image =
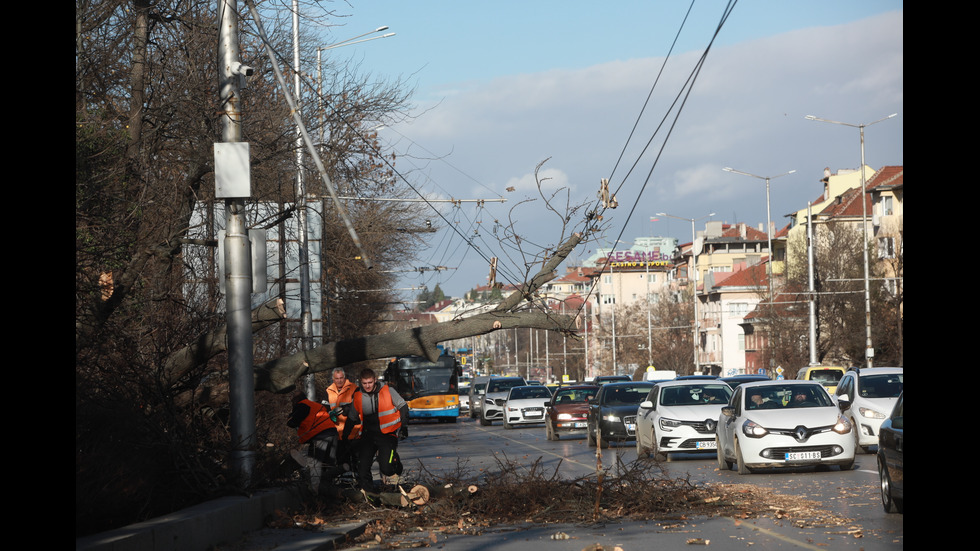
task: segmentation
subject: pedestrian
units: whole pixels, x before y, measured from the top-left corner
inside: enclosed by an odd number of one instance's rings
[[[379,384],[375,372],[367,367],[359,375],[359,388],[353,393],[352,400],[353,409],[348,420],[360,425],[360,437],[357,441],[358,471],[358,481],[363,491],[374,492],[375,488],[372,471],[376,455],[384,484],[395,484],[399,482],[403,467],[397,452],[398,441],[407,437],[408,405],[394,389],[383,383]]]
[[[352,455],[355,441],[359,437],[360,427],[346,422],[348,418],[346,414],[349,410],[353,395],[356,389],[356,385],[348,379],[344,368],[333,368],[332,373],[332,384],[326,388],[327,396],[326,404],[335,415],[336,419],[335,423],[339,437],[337,453],[337,465],[345,466],[344,471],[354,471],[357,467]]]
[[[305,456],[305,466],[308,476],[310,487],[314,494],[319,494],[321,481],[325,476],[331,480],[336,474],[336,452],[338,437],[336,426],[330,417],[330,410],[321,403],[307,399],[303,393],[298,393],[293,396],[293,407],[286,425],[296,429],[300,444],[308,444]]]

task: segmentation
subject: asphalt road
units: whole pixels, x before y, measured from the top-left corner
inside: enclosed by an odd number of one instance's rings
[[[765,471],[758,474],[740,475],[735,471],[718,471],[714,455],[683,455],[663,465],[671,477],[689,476],[694,483],[749,484],[820,503],[824,509],[852,520],[845,525],[828,527],[797,526],[791,519],[755,518],[743,521],[729,518],[693,519],[686,523],[666,522],[628,522],[601,526],[545,525],[501,526],[481,536],[464,536],[428,533],[405,536],[417,539],[434,548],[452,550],[524,550],[540,545],[550,550],[583,550],[596,543],[606,550],[619,546],[626,551],[652,548],[651,537],[656,533],[656,546],[707,545],[715,549],[798,549],[862,549],[867,551],[904,548],[903,514],[885,514],[880,502],[874,455],[859,455],[853,470],[843,472],[836,469],[821,471],[811,468]],[[410,426],[410,437],[400,444],[399,451],[410,479],[418,476],[423,467],[428,473],[493,471],[501,461],[532,462],[539,459],[542,467],[560,470],[563,477],[576,478],[596,471],[596,449],[587,447],[584,435],[565,437],[558,441],[546,441],[543,425],[533,425],[507,430],[499,422],[487,428],[466,417],[461,417],[456,424],[413,422]],[[613,445],[602,451],[602,464],[614,474],[617,460],[627,463],[636,460],[635,444],[630,442]]]

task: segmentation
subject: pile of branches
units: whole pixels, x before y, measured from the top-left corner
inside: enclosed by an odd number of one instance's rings
[[[598,524],[628,520],[658,520],[684,523],[688,518],[720,515],[743,519],[765,516],[792,520],[801,525],[841,526],[851,521],[826,512],[820,505],[792,496],[782,496],[770,490],[748,485],[718,485],[696,484],[688,477],[670,478],[656,460],[635,461],[625,465],[620,461],[610,470],[575,479],[561,478],[557,465],[553,470],[543,467],[541,459],[528,463],[515,461],[504,456],[497,459],[499,469],[475,477],[467,476],[461,468],[450,474],[433,475],[423,469],[418,483],[434,490],[428,503],[399,508],[353,501],[339,505],[345,520],[358,519],[369,523],[359,541],[390,541],[404,534],[436,533],[477,535],[504,525],[561,523]],[[328,506],[337,514],[337,503]],[[331,516],[321,509],[318,515]],[[403,487],[408,488],[412,482],[403,482]]]

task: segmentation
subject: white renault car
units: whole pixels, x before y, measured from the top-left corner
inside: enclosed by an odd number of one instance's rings
[[[870,453],[869,447],[878,445],[879,430],[882,423],[890,414],[903,390],[903,368],[885,367],[874,367],[857,369],[853,368],[846,372],[838,383],[835,393],[839,402],[849,401],[850,407],[846,414],[855,428],[854,437],[858,453]]]
[[[659,382],[651,389],[645,401],[640,404],[637,414],[636,446],[638,457],[647,457],[652,454],[658,461],[669,460],[671,452],[695,453],[702,452],[716,453],[716,425],[722,407],[727,406],[733,392],[729,384],[716,380],[672,380]]]
[[[842,404],[845,413],[840,410],[821,383],[800,380],[778,380],[744,384],[736,388],[729,405],[723,408],[717,426],[717,462],[720,470],[728,470],[737,463],[739,474],[748,474],[759,468],[814,465],[838,465],[842,471],[853,469],[855,457],[855,444],[852,425],[846,415],[847,404]]]

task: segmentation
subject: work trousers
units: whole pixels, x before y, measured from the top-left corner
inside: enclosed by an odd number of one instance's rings
[[[372,471],[375,458],[377,459],[381,475],[385,476],[400,475],[403,469],[397,450],[398,438],[395,434],[368,434],[362,433],[361,437],[356,441],[358,461],[358,481],[362,489],[369,491],[374,491],[375,487]]]

